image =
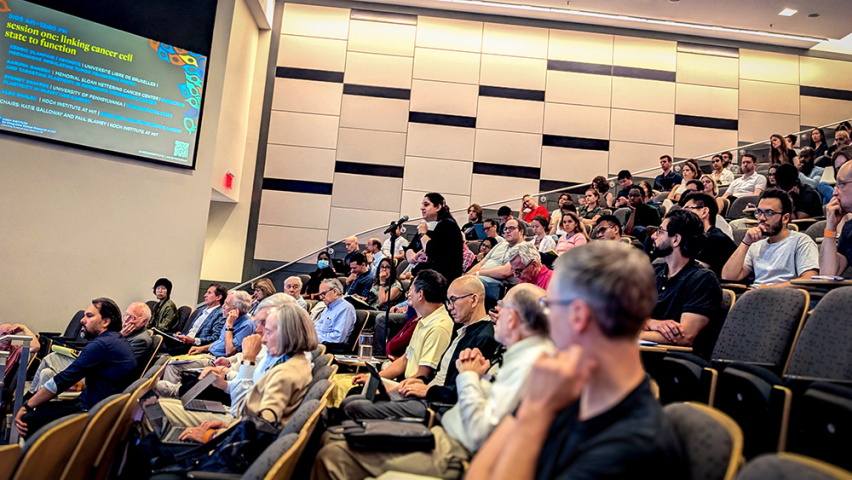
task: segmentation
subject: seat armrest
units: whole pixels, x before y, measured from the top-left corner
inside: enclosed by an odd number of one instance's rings
[[[187,473],[187,477],[191,479],[208,480],[239,480],[242,476],[238,474],[226,473],[213,472],[197,471],[191,471]]]

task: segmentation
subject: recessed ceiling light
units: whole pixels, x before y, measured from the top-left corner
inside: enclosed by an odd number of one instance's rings
[[[788,16],[786,17],[792,16],[797,13],[797,10],[792,9],[788,8],[784,8],[778,15],[783,16]]]

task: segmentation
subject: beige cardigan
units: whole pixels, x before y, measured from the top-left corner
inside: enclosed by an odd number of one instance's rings
[[[267,371],[240,401],[236,409],[242,417],[247,411],[256,414],[265,409],[271,409],[277,416],[280,427],[286,424],[302,401],[308,390],[308,386],[312,379],[312,368],[310,362],[305,354],[297,354],[285,362]],[[261,414],[269,421],[273,421],[272,415],[268,411]]]

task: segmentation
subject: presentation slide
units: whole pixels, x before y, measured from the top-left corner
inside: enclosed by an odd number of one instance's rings
[[[0,130],[186,167],[194,167],[207,58],[202,55],[19,0],[0,0],[0,15],[5,20],[0,45],[0,64],[2,68],[2,85],[0,89]]]

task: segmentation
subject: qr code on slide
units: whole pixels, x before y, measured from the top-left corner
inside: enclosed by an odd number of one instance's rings
[[[189,153],[189,148],[190,144],[186,142],[176,140],[174,147],[174,156],[181,158],[187,158]]]

